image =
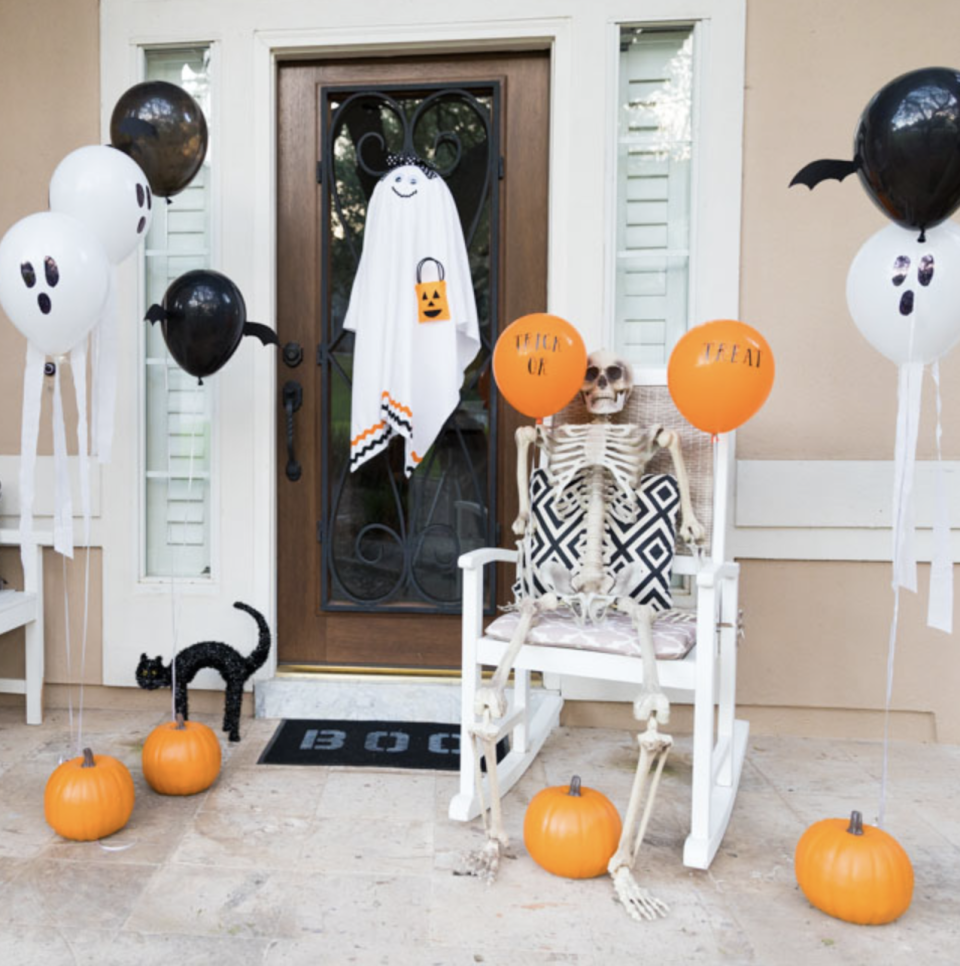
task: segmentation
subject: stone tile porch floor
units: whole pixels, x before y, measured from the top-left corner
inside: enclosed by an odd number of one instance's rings
[[[880,742],[753,736],[736,809],[724,842],[709,872],[685,869],[681,862],[690,780],[690,738],[678,737],[640,861],[640,878],[672,908],[668,919],[635,924],[613,900],[608,878],[571,882],[540,871],[522,846],[524,807],[540,787],[567,782],[574,771],[606,793],[623,813],[636,760],[630,732],[565,728],[553,735],[533,768],[504,804],[515,853],[493,887],[453,874],[463,852],[481,842],[480,824],[452,823],[445,812],[456,779],[449,773],[256,766],[256,760],[278,722],[244,718],[240,744],[225,743],[222,774],[210,791],[188,798],[160,798],[145,785],[140,768],[140,744],[163,716],[149,713],[85,711],[85,744],[124,760],[135,780],[137,800],[129,825],[104,844],[130,846],[120,852],[62,840],[44,823],[42,799],[45,781],[70,743],[66,712],[53,710],[40,728],[24,725],[20,710],[0,707],[0,966],[248,964],[385,964],[427,966],[574,964],[910,964],[916,966],[960,963],[960,747],[892,743],[887,827],[909,852],[917,878],[912,906],[899,922],[883,927],[858,927],[827,917],[811,907],[796,886],[791,859],[796,841],[809,823],[859,808],[872,823],[879,803]]]

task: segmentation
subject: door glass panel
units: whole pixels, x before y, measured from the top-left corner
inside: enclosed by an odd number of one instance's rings
[[[459,554],[495,543],[496,395],[490,391],[492,337],[497,332],[498,128],[499,84],[489,83],[463,89],[434,85],[384,87],[376,90],[325,88],[321,90],[323,206],[323,241],[321,273],[321,340],[322,530],[321,606],[327,610],[369,610],[425,613],[458,611],[460,596]],[[349,467],[354,335],[342,329],[363,244],[367,204],[381,176],[388,170],[387,155],[415,155],[434,166],[453,194],[465,239],[479,318],[481,348],[466,372],[458,406],[410,478],[405,477],[403,438],[395,436],[387,448],[351,473]]]

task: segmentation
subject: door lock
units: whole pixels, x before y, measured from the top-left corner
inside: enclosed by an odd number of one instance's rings
[[[302,362],[303,356],[303,351],[302,347],[298,342],[290,341],[283,346],[282,355],[283,360],[288,367],[295,368]]]

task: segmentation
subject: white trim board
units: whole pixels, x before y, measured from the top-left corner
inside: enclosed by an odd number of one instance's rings
[[[894,461],[847,461],[837,460],[759,461],[741,460],[737,462],[733,551],[736,558],[816,560],[891,560],[891,515]],[[935,461],[916,462],[915,497],[918,559],[929,561],[932,550],[932,534]],[[944,461],[954,561],[960,560],[960,461]]]
[[[21,459],[19,455],[0,455],[0,515],[5,517],[19,515],[20,510],[19,472]],[[52,517],[54,512],[55,473],[53,456],[38,456],[36,462],[34,517]],[[91,459],[90,473],[91,516],[95,518],[101,516],[101,474],[99,465]],[[73,518],[81,518],[79,460],[77,456],[69,456],[68,462],[73,500]]]

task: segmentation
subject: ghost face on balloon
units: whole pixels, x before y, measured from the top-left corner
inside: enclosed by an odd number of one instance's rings
[[[153,209],[153,197],[147,178],[137,163],[116,148],[91,144],[73,151],[60,162],[51,179],[49,191],[51,209],[78,219],[96,234],[112,264],[117,264],[124,260],[144,238],[150,226]]]
[[[915,362],[929,363],[944,356],[960,338],[960,227],[949,221],[927,231],[924,241],[919,241],[916,232],[891,224],[867,240],[851,264],[847,282],[848,307],[857,327],[874,348],[896,363]]]
[[[41,212],[26,217],[12,226],[0,241],[0,304],[12,322],[29,341],[47,355],[56,356],[66,354],[81,341],[98,320],[106,298],[110,269],[106,254],[97,238],[85,225],[74,218],[57,212]]]

